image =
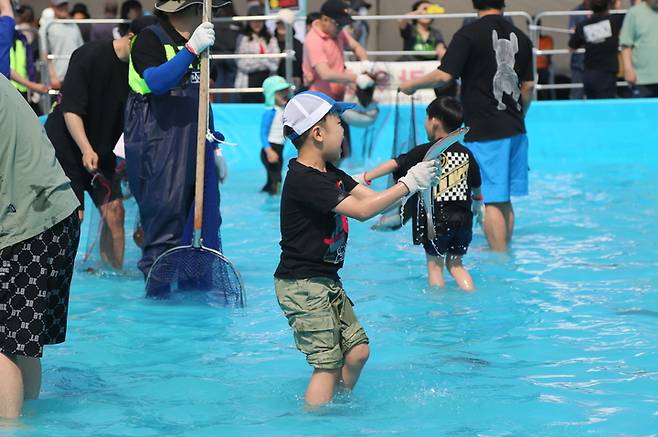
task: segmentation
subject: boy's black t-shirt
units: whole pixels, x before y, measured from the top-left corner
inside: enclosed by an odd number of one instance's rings
[[[280,214],[280,223],[282,239],[280,243],[282,251],[280,262],[274,276],[281,279],[304,279],[314,277],[326,277],[339,280],[338,271],[343,265],[348,235],[348,218],[332,211],[358,184],[344,172],[327,163],[326,173],[299,163],[295,158],[289,161],[289,169],[283,185]]]
[[[64,168],[73,165],[82,166],[82,154],[67,129],[63,113],[68,112],[79,115],[83,120],[87,136],[94,150],[99,155],[99,170],[110,173],[115,169],[115,157],[113,150],[124,129],[124,110],[128,92],[128,64],[117,57],[112,41],[93,41],[85,44],[73,52],[59,98],[60,102],[49,116],[45,125],[46,131],[56,150],[58,159]]]
[[[622,15],[596,14],[583,22],[579,23],[576,28],[569,41],[569,48],[576,49],[585,46],[585,68],[612,73],[617,73],[619,69],[618,57],[619,49],[619,36],[623,22],[624,16]]]
[[[436,234],[440,235],[450,227],[472,227],[471,196],[472,189],[481,187],[481,177],[479,167],[472,153],[466,147],[456,142],[445,150],[440,156],[441,168],[441,175],[439,185],[433,189],[434,205],[434,219]],[[410,151],[395,158],[399,168],[392,174],[396,180],[405,175],[409,169],[423,160],[425,155],[434,143],[427,143],[418,146]],[[424,207],[419,211],[414,207],[418,202],[418,196],[416,195],[406,202],[412,208],[405,208],[405,214],[412,213],[413,225],[412,229],[414,244],[421,244],[426,237],[424,229],[426,221]]]
[[[454,77],[462,79],[462,101],[464,108],[464,124],[471,128],[466,137],[467,142],[496,140],[509,137],[526,132],[520,94],[520,83],[527,81],[533,81],[532,44],[527,36],[501,15],[487,15],[465,26],[455,33],[439,68]]]

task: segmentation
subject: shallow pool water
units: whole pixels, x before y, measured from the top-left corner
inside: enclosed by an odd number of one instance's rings
[[[292,335],[274,297],[272,274],[278,260],[278,201],[258,193],[264,175],[258,168],[234,171],[222,197],[224,250],[242,272],[247,289],[248,307],[241,310],[214,307],[198,302],[145,301],[142,280],[137,277],[92,275],[78,271],[74,277],[67,343],[46,349],[42,400],[27,403],[20,423],[0,422],[0,434],[17,435],[258,435],[609,435],[648,436],[658,431],[658,261],[655,236],[658,170],[653,163],[637,162],[621,171],[614,163],[596,162],[571,169],[544,163],[531,173],[531,195],[514,202],[519,216],[512,250],[506,256],[489,252],[479,228],[465,261],[479,289],[473,294],[462,293],[450,279],[445,290],[427,290],[422,249],[411,244],[409,227],[395,233],[370,232],[368,223],[351,222],[346,264],[341,277],[371,341],[371,357],[356,390],[317,412],[304,411],[302,396],[311,370],[294,346]],[[130,248],[129,259],[136,259],[136,249]]]

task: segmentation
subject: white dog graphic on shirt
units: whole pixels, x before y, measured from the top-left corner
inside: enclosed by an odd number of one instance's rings
[[[516,103],[517,110],[521,111],[521,106],[518,102],[520,95],[521,95],[518,76],[514,70],[515,62],[515,55],[518,51],[518,40],[516,35],[512,32],[509,40],[505,39],[499,39],[496,29],[492,31],[493,47],[496,55],[497,69],[493,79],[493,93],[498,103],[497,110],[507,110],[507,105],[503,103],[503,98],[504,94],[511,94]]]

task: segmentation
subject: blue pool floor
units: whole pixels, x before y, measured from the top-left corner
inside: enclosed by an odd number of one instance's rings
[[[479,290],[472,294],[461,292],[450,279],[445,290],[427,289],[422,249],[410,243],[410,228],[393,233],[371,232],[369,223],[351,222],[346,264],[341,276],[371,341],[371,356],[356,390],[317,412],[305,411],[302,396],[311,371],[298,351],[274,296],[272,274],[279,258],[278,199],[258,193],[265,177],[258,165],[235,165],[222,194],[224,250],[245,277],[249,305],[244,309],[228,309],[190,301],[151,301],[143,298],[143,283],[139,275],[92,275],[77,270],[72,284],[67,343],[46,348],[42,400],[27,403],[20,422],[0,421],[0,435],[107,435],[111,436],[212,435],[250,436],[429,435],[497,436],[520,435],[564,436],[595,435],[650,436],[658,431],[658,265],[656,229],[658,153],[645,151],[641,160],[631,147],[626,154],[606,143],[599,147],[566,137],[563,143],[538,144],[531,154],[531,196],[516,199],[517,225],[509,254],[490,253],[478,228],[465,261]],[[356,160],[345,165],[354,174],[364,165]],[[127,258],[134,263],[139,252],[131,245]],[[634,139],[633,145],[639,148],[649,134]],[[548,126],[536,126],[534,131],[549,132]],[[135,205],[129,205],[128,218],[133,217]]]

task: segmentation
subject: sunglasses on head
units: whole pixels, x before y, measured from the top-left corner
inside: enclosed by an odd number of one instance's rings
[[[337,22],[334,18],[328,17],[331,21],[338,29],[342,28],[346,26],[346,24],[341,24]]]

